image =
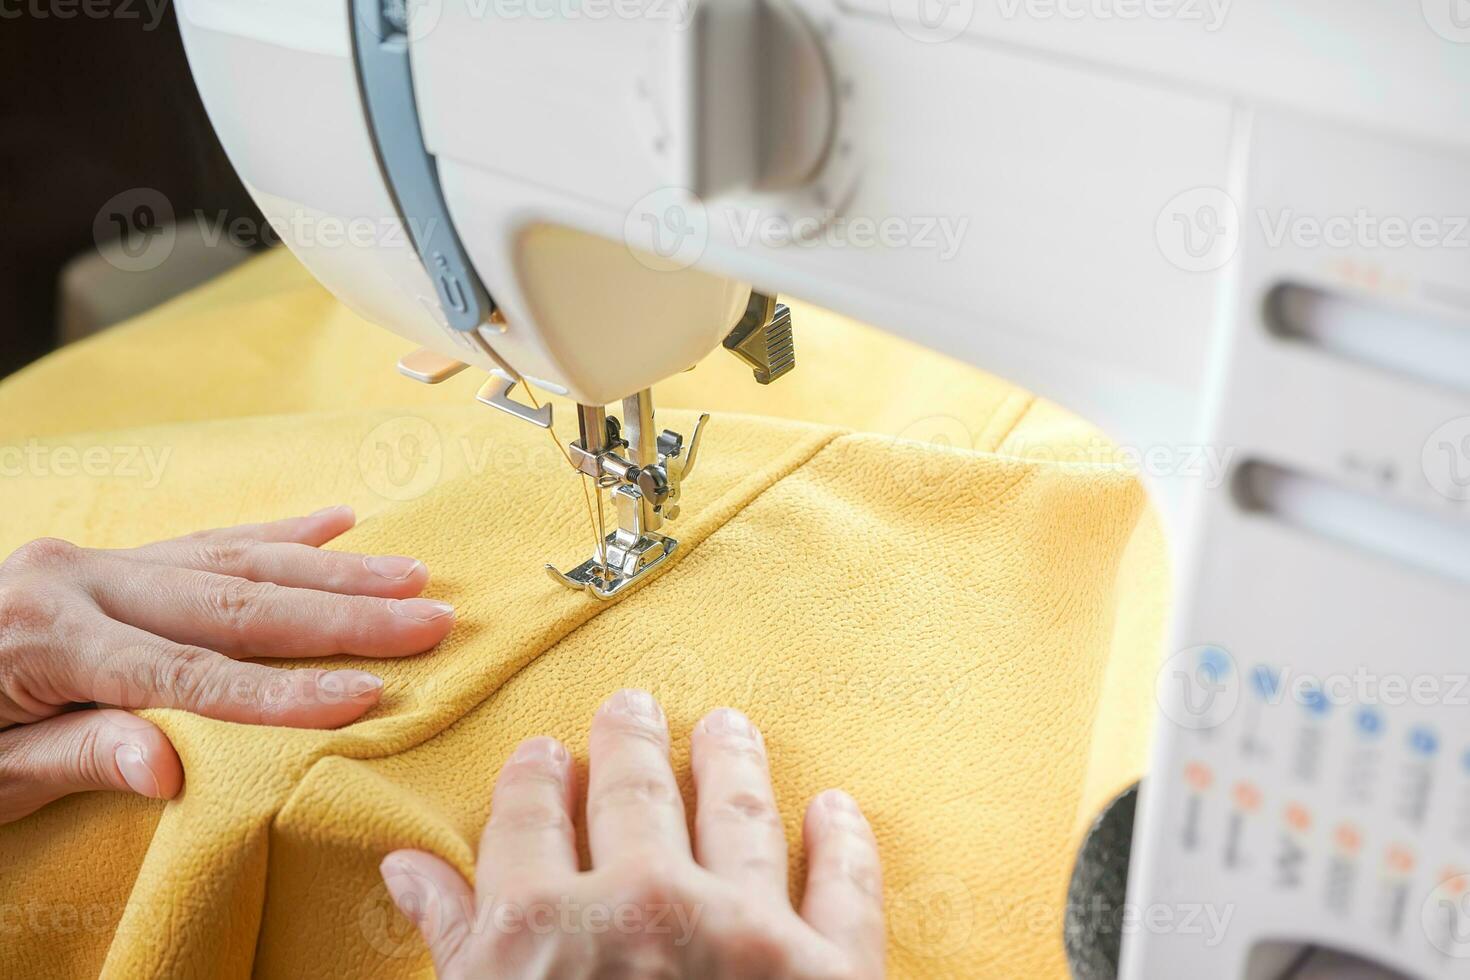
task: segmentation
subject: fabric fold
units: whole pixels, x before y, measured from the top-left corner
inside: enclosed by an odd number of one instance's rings
[[[720,704],[742,707],[764,731],[792,851],[794,899],[801,883],[798,821],[808,798],[831,785],[851,790],[874,821],[884,862],[893,977],[1064,977],[1060,925],[1075,841],[1100,804],[1141,772],[1167,575],[1157,526],[1134,476],[1118,466],[1068,463],[1063,447],[1097,439],[1097,433],[1009,385],[815,310],[805,319],[809,371],[761,391],[725,355],[659,388],[659,404],[716,411],[673,533],[682,543],[665,573],[607,605],[555,585],[540,566],[581,562],[593,542],[579,486],[546,434],[473,406],[461,378],[440,389],[392,388],[393,338],[355,320],[278,252],[136,323],[60,354],[0,386],[0,439],[26,463],[0,483],[0,555],[41,534],[109,548],[346,502],[358,509],[359,525],[331,548],[416,555],[431,568],[430,594],[457,606],[456,630],[431,654],[366,665],[386,680],[383,702],[359,723],[328,733],[230,725],[171,711],[147,712],[173,739],[188,772],[185,793],[167,805],[106,793],[65,798],[0,832],[0,975],[428,977],[422,945],[381,891],[376,863],[388,849],[417,845],[469,870],[497,769],[520,738],[545,733],[564,739],[585,763],[585,730],[598,701],[622,685],[651,689],[669,712],[680,779],[688,791],[687,733],[702,714]],[[905,380],[879,397],[849,379],[875,375]],[[814,424],[739,414],[744,407],[842,424]],[[692,416],[673,409],[660,422],[687,432]],[[51,410],[57,391],[94,393]],[[59,465],[90,451],[103,468]]]

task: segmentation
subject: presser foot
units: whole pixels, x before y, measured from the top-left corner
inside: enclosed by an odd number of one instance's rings
[[[607,536],[605,543],[606,562],[600,562],[594,555],[569,572],[562,572],[549,563],[544,567],[553,580],[575,591],[584,591],[599,600],[610,600],[634,586],[654,576],[677,547],[677,540],[660,534],[645,534],[629,545],[621,532],[615,531]]]

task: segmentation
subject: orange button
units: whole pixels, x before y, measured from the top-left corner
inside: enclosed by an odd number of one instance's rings
[[[1256,786],[1248,782],[1243,782],[1236,785],[1234,789],[1234,799],[1237,806],[1242,810],[1248,812],[1255,812],[1260,806],[1262,799],[1262,794]]]

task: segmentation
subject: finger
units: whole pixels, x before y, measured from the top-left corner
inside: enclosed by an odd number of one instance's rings
[[[418,596],[428,582],[429,574],[423,563],[411,557],[356,554],[323,550],[310,545],[291,542],[267,542],[244,538],[211,537],[163,542],[141,548],[110,553],[118,557],[232,576],[253,581],[341,594],[394,598]]]
[[[307,515],[260,523],[252,523],[200,531],[172,540],[176,542],[205,540],[211,538],[246,539],[270,542],[292,542],[316,546],[325,544],[353,527],[356,522],[355,511],[348,505],[337,505],[324,508]]]
[[[373,657],[398,657],[423,652],[441,641],[454,625],[453,608],[446,603],[420,598],[392,599],[343,595],[248,581],[242,578],[133,561],[99,553],[90,557],[84,583],[100,606],[113,618],[186,645],[205,647],[236,657],[315,657],[345,654]]]
[[[156,726],[125,712],[105,709],[73,712],[0,732],[0,824],[16,820],[65,795],[90,790],[116,790],[161,799],[173,798],[183,786],[182,764],[166,736]]]
[[[810,925],[862,965],[861,975],[881,977],[884,960],[885,931],[883,922],[881,873],[875,837],[853,798],[840,790],[828,790],[815,798],[806,813],[803,832],[808,862],[808,874],[801,915]]]
[[[125,625],[109,621],[95,630],[97,652],[84,660],[99,665],[90,676],[81,677],[69,697],[126,708],[164,707],[180,709],[224,721],[298,728],[330,729],[355,721],[381,700],[382,679],[359,670],[284,669],[233,660],[209,649],[181,645]]]
[[[465,948],[476,913],[473,893],[457,870],[437,856],[419,851],[404,850],[390,853],[379,866],[385,886],[396,907],[417,927],[431,954],[436,974],[441,977],[457,975],[456,962]]]
[[[476,876],[476,891],[487,900],[502,897],[528,881],[543,883],[575,874],[578,868],[572,808],[571,756],[557,740],[540,736],[522,742],[500,772],[493,794],[491,814],[481,839]]]
[[[662,709],[649,693],[636,690],[618,691],[602,705],[594,719],[590,735],[590,772],[587,807],[589,845],[594,866],[604,865],[620,854],[650,855],[661,853],[689,854],[689,840],[683,803],[669,763],[667,726]]]
[[[705,868],[770,901],[787,901],[787,851],[785,837],[770,778],[764,743],[760,733],[741,712],[722,707],[706,716],[695,728],[691,740],[693,772],[697,794],[695,829],[696,857]]]

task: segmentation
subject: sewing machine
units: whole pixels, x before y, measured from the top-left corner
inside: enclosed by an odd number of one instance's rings
[[[648,580],[675,549],[678,507],[701,437],[659,429],[650,388],[723,344],[769,384],[794,367],[801,339],[781,294],[831,307],[1008,377],[1100,424],[1122,445],[1165,461],[1146,475],[1169,526],[1177,585],[1176,613],[1159,687],[1163,718],[1133,851],[1128,898],[1133,909],[1230,908],[1232,927],[1213,943],[1194,930],[1138,928],[1123,945],[1123,977],[1461,976],[1470,954],[1470,693],[1456,682],[1470,667],[1461,637],[1470,605],[1470,14],[1457,0],[1394,3],[997,0],[415,0],[180,0],[180,23],[196,79],[223,142],[255,199],[303,262],[357,313],[422,345],[400,370],[431,383],[469,366],[491,372],[480,399],[538,426],[552,425],[551,394],[579,405],[567,461],[615,511],[585,561],[555,579],[605,599]],[[1212,484],[1166,461],[1207,446],[1229,451],[1229,478]],[[1332,682],[1364,671],[1380,686],[1339,697]],[[1393,679],[1441,683],[1436,695],[1387,694]]]

